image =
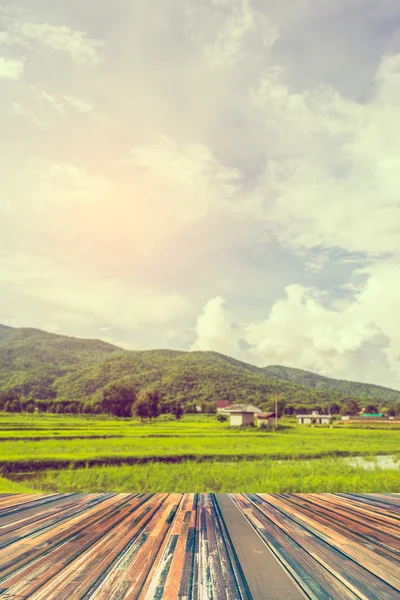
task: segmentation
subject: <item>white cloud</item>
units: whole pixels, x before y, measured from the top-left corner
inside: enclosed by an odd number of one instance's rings
[[[359,251],[369,253],[399,253],[400,207],[399,185],[400,181],[400,55],[384,57],[378,71],[376,94],[368,103],[362,104],[343,98],[333,89],[326,86],[305,91],[301,94],[293,92],[284,82],[283,75],[278,69],[263,76],[256,102],[264,106],[271,144],[268,165],[259,190],[269,202],[267,217],[273,224],[281,240],[296,248],[329,247],[341,247],[349,251]]]
[[[32,181],[33,186],[31,190],[30,197],[31,206],[37,211],[41,211],[46,208],[59,204],[82,203],[90,203],[97,202],[108,195],[111,188],[111,183],[107,178],[90,173],[85,169],[70,163],[52,163],[46,160],[34,158],[30,160],[30,166],[33,180]]]
[[[245,332],[245,340],[254,346],[250,353],[258,363],[271,364],[288,364],[330,375],[334,373],[338,376],[344,375],[349,362],[349,358],[362,349],[364,343],[381,336],[383,332],[373,322],[370,315],[358,311],[356,303],[351,304],[346,311],[337,312],[323,306],[321,290],[306,289],[298,285],[290,285],[286,290],[286,297],[275,303],[267,319],[262,322],[248,327]]]
[[[393,327],[400,305],[400,292],[393,293],[393,286],[399,283],[396,289],[400,290],[400,267],[383,265],[382,270],[372,274],[364,287],[360,289],[354,300],[342,305],[339,310],[326,308],[323,302],[326,292],[293,284],[286,288],[284,297],[276,301],[265,320],[248,325],[242,323],[240,327],[234,327],[235,316],[224,308],[225,302],[221,297],[210,300],[197,320],[196,338],[191,350],[212,350],[222,352],[242,360],[262,366],[280,364],[300,368],[333,377],[381,384],[400,388],[400,335]],[[245,351],[241,350],[239,343],[240,338],[251,347]]]
[[[44,91],[42,91],[40,95],[40,96],[46,103],[51,105],[54,110],[62,117],[64,117],[64,118],[68,116],[68,111],[66,110],[65,103],[60,99]]]
[[[8,26],[6,30],[0,33],[0,45],[22,46],[30,48],[34,45],[41,46],[46,46],[71,58],[75,63],[90,66],[95,66],[99,64],[103,58],[104,44],[102,41],[91,38],[83,31],[77,31],[65,26],[58,26],[47,23],[23,21],[14,18],[7,21]]]
[[[60,263],[48,257],[19,254],[10,254],[8,257],[0,256],[0,284],[2,291],[0,302],[0,322],[3,322],[10,300],[15,297],[23,308],[23,313],[16,312],[9,324],[19,326],[33,315],[35,319],[41,318],[41,324],[51,322],[53,330],[66,331],[75,335],[79,333],[79,324],[93,323],[101,331],[119,328],[131,333],[133,341],[136,329],[150,325],[159,327],[175,319],[187,311],[187,304],[184,298],[176,293],[163,293],[115,279],[104,280],[88,273],[67,262]]]
[[[23,73],[24,67],[24,59],[12,59],[0,57],[0,79],[16,80],[20,79]]]
[[[229,312],[224,308],[225,300],[219,296],[210,300],[206,305],[202,313],[197,320],[196,333],[197,337],[191,348],[192,351],[214,351],[237,356],[239,351],[237,344],[239,339],[238,332],[232,325],[232,317]]]
[[[66,101],[73,107],[82,113],[91,113],[94,111],[94,107],[91,103],[79,98],[69,96],[65,96],[65,101]]]
[[[188,32],[192,39],[200,43],[209,67],[213,69],[236,67],[252,54],[252,50],[255,44],[260,48],[265,49],[272,47],[278,38],[278,30],[275,24],[267,17],[263,11],[257,9],[250,0],[213,0],[205,2],[187,2],[186,7],[186,14],[188,18]]]
[[[92,121],[98,126],[107,124],[107,117],[103,114],[95,109],[94,105],[83,98],[67,95],[56,94],[30,86],[24,95],[21,95],[21,101],[11,103],[11,111],[13,115],[20,117],[26,122],[42,130],[47,130],[52,119],[55,126],[59,126],[61,121],[67,122],[75,128],[77,120],[81,117]]]
[[[155,241],[167,238],[181,230],[189,223],[203,220],[208,216],[225,210],[230,212],[247,210],[240,195],[240,174],[237,170],[223,166],[215,158],[209,148],[199,144],[190,144],[180,145],[165,137],[161,136],[156,138],[152,144],[132,148],[128,158],[116,162],[122,170],[121,177],[132,179],[132,189],[134,196],[133,209],[141,221],[147,235],[153,235]]]
[[[62,96],[51,94],[43,90],[42,91],[31,88],[32,95],[36,100],[44,102],[47,106],[50,105],[61,118],[74,118],[77,112],[87,115],[95,116],[100,119],[100,115],[95,115],[95,110],[93,104],[81,98],[65,95],[67,96]]]

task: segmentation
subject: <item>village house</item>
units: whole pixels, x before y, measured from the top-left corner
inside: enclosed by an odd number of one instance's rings
[[[230,426],[239,426],[254,425],[254,415],[261,413],[260,409],[254,406],[250,405],[234,405],[234,404],[224,409],[224,413],[229,414],[230,420]]]
[[[218,400],[215,402],[216,408],[218,413],[222,413],[225,412],[225,409],[231,406],[232,406],[233,403],[231,401],[227,400]]]
[[[333,415],[328,415],[320,414],[314,410],[311,414],[303,415],[296,415],[299,424],[317,424],[321,425],[326,424],[330,424],[333,418]]]
[[[367,413],[362,411],[359,415],[360,417],[368,419],[373,418],[384,418],[386,415],[382,413]]]
[[[256,426],[261,427],[274,427],[275,425],[275,419],[276,413],[272,412],[267,412],[269,413],[256,413],[255,418],[255,422]]]

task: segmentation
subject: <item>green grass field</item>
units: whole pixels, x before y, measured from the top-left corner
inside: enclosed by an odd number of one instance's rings
[[[400,430],[361,429],[299,426],[289,419],[282,420],[282,428],[276,432],[251,429],[238,430],[217,421],[214,416],[186,416],[180,421],[161,418],[154,422],[143,424],[136,420],[122,420],[93,417],[54,415],[0,414],[0,470],[6,478],[0,479],[0,494],[25,489],[71,491],[71,484],[78,486],[76,491],[125,491],[141,489],[148,491],[240,491],[294,491],[375,491],[400,492],[400,472],[396,469],[376,469],[366,471],[362,466],[352,467],[333,457],[352,456],[400,455]],[[50,470],[62,470],[57,473],[36,474],[30,481],[13,482],[7,478],[17,473]],[[158,461],[165,461],[178,464],[164,464]],[[88,465],[94,468],[79,468]],[[308,463],[302,459],[312,459]]]
[[[399,456],[397,469],[383,469],[376,464],[374,468],[368,470],[347,464],[345,459],[316,459],[308,461],[276,461],[272,460],[244,461],[237,463],[210,462],[206,465],[192,462],[170,465],[155,463],[144,465],[67,470],[39,474],[26,484],[33,489],[48,492],[100,492],[104,491],[127,492],[137,491],[150,492],[263,492],[273,493],[318,492],[329,492],[333,493],[348,492],[366,493],[371,492],[400,492],[399,470],[400,462]]]

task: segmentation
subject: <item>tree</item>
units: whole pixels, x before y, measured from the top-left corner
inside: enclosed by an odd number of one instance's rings
[[[38,406],[39,412],[48,412],[48,413],[52,412],[52,407],[53,409],[54,402],[50,400],[35,400],[37,408]]]
[[[34,413],[36,408],[36,404],[33,400],[29,400],[23,408],[25,409],[23,410],[30,413]]]
[[[189,402],[185,404],[184,412],[190,414],[195,414],[197,413],[196,402]]]
[[[283,397],[278,397],[277,401],[275,395],[272,395],[264,404],[264,410],[267,412],[275,412],[276,407],[277,405],[277,409],[278,415],[280,417],[286,414],[286,401]]]
[[[131,415],[132,409],[132,405],[134,404],[136,396],[134,388],[128,384],[122,383],[115,383],[107,386],[103,391],[102,408],[107,414],[111,414],[118,417],[127,417]]]
[[[184,411],[183,410],[181,403],[180,403],[176,401],[171,404],[171,412],[176,418],[178,421],[182,416]]]
[[[160,412],[160,405],[159,396],[157,392],[150,392],[152,393],[148,393],[149,402],[150,418],[156,418],[159,416]]]
[[[215,402],[210,402],[204,401],[202,402],[201,403],[201,412],[207,414],[216,414],[217,410],[216,409]]]
[[[22,412],[22,406],[21,402],[19,398],[16,398],[10,402],[9,403],[9,409],[8,407],[9,412],[18,413]]]
[[[6,391],[0,392],[0,410],[4,410],[7,412],[20,412],[20,410],[15,410],[15,407],[20,407],[20,396],[17,391],[13,390],[8,390]]]
[[[340,405],[336,403],[333,403],[329,405],[329,411],[331,415],[337,415],[340,413],[340,409],[341,409]]]
[[[145,418],[151,418],[151,411],[149,399],[147,394],[140,394],[138,398],[132,407],[132,416],[135,416],[141,419],[142,424]]]
[[[148,406],[148,415],[145,417],[151,419],[156,418],[161,414],[160,400],[158,392],[152,392],[145,390],[139,392],[135,403],[140,402],[144,405],[146,402]],[[165,403],[162,407],[165,408]]]
[[[346,401],[341,408],[340,413],[341,415],[346,416],[353,416],[358,414],[360,409],[358,403],[353,399],[347,399]]]
[[[377,406],[372,404],[368,404],[365,408],[365,412],[369,414],[376,414],[380,411],[379,410]]]
[[[94,408],[93,404],[89,402],[85,402],[82,410],[83,414],[94,414]]]

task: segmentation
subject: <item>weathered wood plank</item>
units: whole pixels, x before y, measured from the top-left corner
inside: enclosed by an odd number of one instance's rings
[[[40,589],[29,597],[33,600],[51,600],[59,599],[63,594],[71,600],[81,600],[120,554],[131,540],[142,530],[167,496],[164,494],[156,494],[147,498],[138,508],[136,502],[129,502],[122,510],[123,516],[113,528],[100,538],[83,554],[77,557],[57,575],[50,581],[51,591],[47,589]],[[95,529],[101,533],[101,529],[97,524]]]
[[[335,545],[314,535],[309,530],[298,523],[297,519],[294,519],[290,511],[285,512],[274,502],[275,498],[265,495],[261,501],[249,494],[258,508],[280,529],[297,544],[301,547],[301,551],[296,553],[297,560],[305,552],[304,558],[307,562],[311,561],[312,569],[308,568],[309,573],[334,597],[353,598],[362,598],[366,600],[391,600],[393,596],[393,589],[336,548]]]
[[[138,494],[102,494],[0,495],[0,600],[53,600],[67,597],[71,600],[225,600],[246,600],[307,597],[312,600],[400,600],[400,563],[399,559],[400,495],[302,494]]]
[[[325,498],[321,495],[312,495],[308,497],[293,497],[276,495],[289,506],[296,507],[303,513],[309,516],[317,522],[323,524],[340,533],[346,532],[347,537],[389,559],[397,562],[400,555],[400,528],[396,524],[357,513],[354,507],[349,507],[344,504],[338,504],[332,499]]]
[[[385,597],[389,600],[396,597],[396,592],[399,588],[400,580],[399,575],[393,572],[393,563],[359,544],[352,544],[350,540],[342,533],[333,530],[326,525],[316,521],[296,508],[292,506],[288,509],[288,505],[281,499],[276,496],[272,496],[260,494],[260,497],[270,504],[279,509],[281,515],[287,514],[292,520],[293,524],[295,523],[302,527],[312,535],[314,543],[318,545],[318,540],[324,541],[329,546],[341,552],[343,556],[343,561],[352,560],[364,569],[364,576],[367,581],[371,582],[370,573],[375,577],[374,583],[375,587],[379,586],[378,600]],[[369,591],[369,595],[374,591],[373,587]],[[392,586],[393,592],[388,586]]]
[[[7,584],[7,589],[14,584],[20,586],[27,586],[30,592],[35,590],[56,573],[73,558],[85,552],[94,542],[98,540],[123,519],[124,515],[121,511],[129,501],[129,494],[111,497],[98,505],[88,508],[86,512],[82,513],[57,527],[49,530],[39,535],[25,538],[13,545],[0,551],[0,585]],[[136,502],[140,503],[143,499],[138,497]]]
[[[292,575],[308,597],[314,600],[321,600],[329,598],[339,598],[354,600],[354,594],[345,586],[330,572],[321,566],[303,546],[305,540],[301,538],[300,543],[293,538],[270,514],[266,515],[246,497],[235,497],[241,509],[268,546]]]
[[[243,509],[247,510],[239,495],[234,495],[235,503],[228,495],[217,495],[217,501],[223,518],[242,568],[243,573],[247,583],[249,596],[255,600],[279,600],[283,598],[290,600],[299,600],[306,598],[289,575],[281,566],[274,555],[264,543],[250,524],[251,520],[247,521],[244,517]]]

